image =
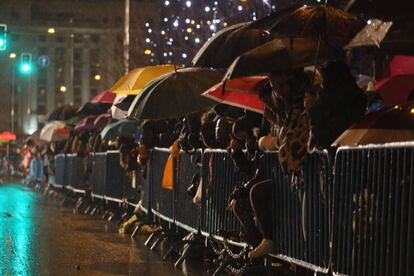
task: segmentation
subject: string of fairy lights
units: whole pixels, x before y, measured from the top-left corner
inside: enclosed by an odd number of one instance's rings
[[[160,5],[161,17],[158,19],[147,19],[144,26],[146,34],[145,41],[146,46],[144,52],[147,57],[150,64],[158,64],[173,63],[184,66],[189,65],[193,56],[204,43],[222,29],[233,24],[255,20],[274,11],[278,8],[280,0],[190,0],[161,0]],[[318,3],[323,0],[312,0],[312,2]],[[302,1],[307,3],[310,1]]]

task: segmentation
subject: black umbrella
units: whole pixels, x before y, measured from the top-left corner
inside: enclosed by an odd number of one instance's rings
[[[233,61],[237,57],[243,53],[267,42],[276,37],[263,29],[250,28],[248,25],[239,28],[229,33],[225,39],[221,41],[219,47],[216,47],[214,52],[211,52],[210,55],[205,55],[203,62],[199,60],[194,63],[194,66],[206,67],[219,68],[227,68]]]
[[[92,115],[99,115],[107,112],[108,110],[112,105],[112,103],[94,103],[88,102],[79,108],[79,109],[76,114],[77,115],[83,117],[89,116]]]
[[[248,76],[260,75],[261,74],[270,73],[274,71],[282,71],[314,65],[316,62],[315,58],[318,56],[318,62],[337,59],[338,55],[334,49],[322,41],[317,41],[309,39],[299,38],[293,39],[276,39],[245,53],[237,58],[229,68],[225,76],[224,80]]]
[[[206,42],[204,44],[198,51],[192,61],[193,66],[198,67],[210,67],[212,57],[216,54],[221,46],[229,35],[234,31],[248,24],[246,21],[245,23],[241,23],[229,26],[223,29],[218,32]]]
[[[58,121],[67,120],[74,116],[75,116],[76,113],[78,109],[79,108],[73,105],[63,105],[59,107],[58,107],[50,113],[50,114],[47,119],[48,122],[53,121]]]
[[[80,107],[75,114],[75,115],[65,121],[68,126],[74,126],[87,116],[98,116],[104,113],[107,113],[109,108],[113,105],[109,103],[95,103],[87,102],[87,103]]]
[[[315,39],[321,39],[330,44],[342,46],[346,45],[364,25],[364,23],[354,16],[340,9],[331,6],[323,5],[317,5],[315,6],[304,6],[287,13],[274,21],[267,29],[269,32],[277,34],[279,38],[284,37],[303,37]]]
[[[205,110],[216,103],[200,95],[203,92],[221,80],[223,74],[211,69],[199,68],[187,68],[178,70],[175,72],[164,75],[154,80],[143,89],[139,95],[137,95],[129,110],[128,116],[137,120],[152,119],[179,118],[188,114]]]

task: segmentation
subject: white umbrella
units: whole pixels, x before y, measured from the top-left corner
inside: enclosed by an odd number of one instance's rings
[[[68,139],[69,135],[69,130],[66,126],[65,122],[63,121],[52,121],[48,123],[42,128],[42,129],[40,133],[40,139],[45,141],[48,142],[63,141]]]
[[[128,95],[124,94],[120,94],[118,95],[117,95],[111,107],[111,114],[114,119],[118,120],[127,118],[128,112],[128,110],[123,110],[115,105],[123,101]]]

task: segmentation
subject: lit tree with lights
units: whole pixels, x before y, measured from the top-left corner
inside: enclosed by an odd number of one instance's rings
[[[211,37],[218,31],[227,26],[238,23],[254,20],[263,15],[269,13],[272,9],[272,5],[268,1],[258,0],[260,1],[234,0],[230,1],[196,0],[164,0],[160,2],[161,15],[160,22],[154,22],[149,20],[144,24],[148,35],[145,39],[148,47],[144,50],[149,59],[149,62],[153,64],[164,63],[175,63],[181,65],[189,65],[192,58],[200,47]],[[159,29],[153,29],[158,24]]]

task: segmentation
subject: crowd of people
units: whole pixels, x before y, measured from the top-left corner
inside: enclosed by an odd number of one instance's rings
[[[59,153],[79,155],[84,161],[84,173],[86,180],[90,171],[90,153],[116,150],[120,152],[120,165],[131,178],[136,177],[135,173],[140,173],[144,178],[151,151],[154,147],[169,148],[172,152],[183,151],[192,155],[196,150],[210,148],[227,150],[237,167],[247,180],[237,186],[228,199],[228,205],[242,225],[241,239],[254,248],[250,253],[250,258],[257,258],[271,251],[273,247],[271,208],[273,199],[271,195],[272,183],[266,176],[264,170],[263,153],[268,150],[277,152],[279,163],[284,173],[292,176],[291,187],[302,186],[301,166],[307,155],[313,151],[326,149],[334,153],[335,149],[331,145],[334,140],[351,125],[359,120],[374,109],[383,108],[379,94],[373,97],[358,86],[347,64],[341,61],[331,61],[317,68],[312,67],[280,72],[276,71],[270,74],[269,81],[258,94],[265,107],[263,114],[224,104],[218,104],[208,110],[188,115],[181,119],[147,120],[140,122],[138,128],[140,138],[119,136],[114,140],[103,140],[99,131],[82,131],[72,130],[67,141],[38,145],[31,140],[27,140],[23,149],[22,169],[29,178],[36,181],[53,182],[54,170],[54,156]],[[200,175],[195,175],[188,188],[188,193],[196,204],[200,202],[202,186],[209,183],[200,183]]]

